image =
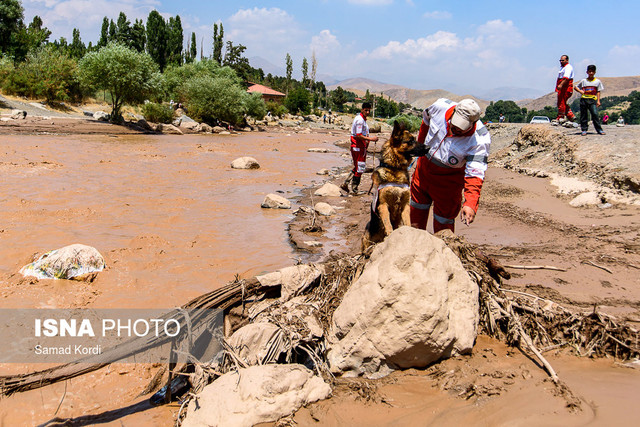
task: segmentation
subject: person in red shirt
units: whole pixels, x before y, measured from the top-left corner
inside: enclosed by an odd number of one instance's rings
[[[354,166],[351,172],[341,187],[344,191],[349,192],[349,182],[351,182],[351,192],[357,194],[359,185],[361,180],[361,176],[364,172],[366,167],[366,156],[369,143],[378,141],[378,137],[369,137],[369,128],[366,121],[371,112],[371,104],[368,102],[363,102],[361,111],[354,119],[351,131],[351,152]]]
[[[560,61],[561,69],[560,69],[556,83],[557,101],[558,115],[556,120],[561,123],[568,120],[573,121],[575,116],[567,102],[571,97],[573,93],[573,87],[574,72],[573,68],[569,63],[569,57],[566,55],[562,55]]]

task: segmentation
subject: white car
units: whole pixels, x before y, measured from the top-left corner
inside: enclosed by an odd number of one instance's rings
[[[548,124],[550,123],[550,119],[548,117],[544,116],[535,116],[531,119],[530,124]]]

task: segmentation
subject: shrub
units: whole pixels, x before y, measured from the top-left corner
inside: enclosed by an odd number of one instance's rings
[[[245,102],[246,114],[259,120],[263,119],[267,112],[267,108],[261,94],[257,93],[249,94],[247,93],[245,97]]]
[[[288,113],[288,112],[287,108],[283,105],[279,103],[272,101],[268,101],[266,104],[266,109],[271,112],[272,116],[279,117],[281,117]]]
[[[234,124],[238,124],[243,120],[246,109],[244,100],[247,92],[233,80],[226,77],[219,78],[215,78],[211,76],[196,76],[186,81],[181,87],[180,96],[184,101],[190,116],[196,120],[211,124],[215,124],[216,119]]]
[[[142,105],[142,112],[146,120],[151,122],[158,123],[171,123],[174,115],[174,110],[168,105],[159,103],[149,102]]]
[[[411,115],[404,114],[400,114],[387,120],[387,124],[393,126],[394,120],[404,124],[406,129],[412,132],[417,132],[420,128],[422,118]]]

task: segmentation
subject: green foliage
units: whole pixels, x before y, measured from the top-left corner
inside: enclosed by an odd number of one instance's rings
[[[188,50],[188,54],[185,59],[185,62],[191,63],[192,62],[196,59],[197,53],[197,41],[195,32],[192,32],[191,39]]]
[[[286,93],[288,93],[290,86],[290,85],[292,78],[293,66],[293,62],[291,57],[289,53],[287,53],[285,58],[286,72]]]
[[[96,46],[99,48],[106,46],[109,41],[109,19],[105,16],[103,19],[100,36],[99,40]]]
[[[413,115],[401,114],[387,120],[386,123],[393,126],[395,120],[404,124],[406,129],[411,132],[415,132],[419,131],[421,125],[422,119],[419,117]]]
[[[245,96],[245,100],[246,114],[249,116],[260,120],[263,119],[267,112],[267,108],[261,94],[257,93],[247,94],[249,96]]]
[[[224,30],[221,22],[219,28],[217,23],[214,23],[213,42],[213,60],[222,66],[222,52],[223,48]]]
[[[191,117],[197,120],[206,122],[215,125],[216,119],[235,124],[241,123],[248,110],[247,106],[249,94],[234,79],[227,77],[214,77],[210,75],[196,75],[185,82],[180,88],[181,96]]]
[[[86,52],[86,47],[82,41],[81,41],[79,29],[75,28],[73,30],[73,36],[71,45],[69,45],[68,52],[70,56],[76,59],[82,58]]]
[[[182,102],[186,102],[181,97],[181,92],[180,87],[188,80],[197,76],[208,76],[216,78],[227,78],[237,85],[240,85],[242,82],[231,68],[220,66],[215,60],[204,59],[204,60],[184,65],[180,67],[170,67],[163,73],[163,96],[165,100],[171,99]]]
[[[15,36],[23,25],[23,8],[19,0],[2,0],[0,3],[0,53],[13,53],[13,49],[16,41]]]
[[[308,76],[308,62],[306,58],[303,58],[301,70],[302,70],[302,83],[305,88],[309,87],[310,83]]]
[[[281,117],[288,113],[288,112],[287,108],[283,105],[279,103],[273,101],[269,101],[266,103],[266,107],[267,111],[271,112],[272,115],[276,117]]]
[[[110,93],[112,100],[112,110],[111,114],[112,120],[117,120],[120,115],[120,109],[124,103],[139,103],[158,89],[160,78],[157,71],[157,66],[149,55],[139,52],[116,43],[110,43],[96,52],[89,53],[78,63],[78,79],[83,85],[95,90],[105,90]]]
[[[398,104],[394,101],[390,99],[384,99],[384,97],[379,97],[375,99],[375,117],[387,118],[397,116],[400,110]]]
[[[524,123],[527,117],[527,108],[521,108],[513,101],[506,101],[500,100],[495,102],[492,101],[485,111],[485,114],[482,120],[485,121],[489,121],[498,122],[500,114],[504,114],[506,122],[517,123]]]
[[[170,17],[166,28],[167,34],[167,64],[172,65],[182,65],[183,61],[182,53],[183,43],[183,30],[180,17],[178,14],[175,18]]]
[[[330,97],[331,101],[338,111],[342,112],[344,108],[344,104],[348,101],[347,97],[346,92],[340,85],[336,89],[330,92]]]
[[[0,87],[4,87],[6,81],[9,75],[13,73],[14,69],[13,61],[8,57],[4,55],[0,55]]]
[[[284,101],[284,104],[289,111],[293,114],[297,114],[300,112],[304,114],[310,114],[310,104],[311,98],[310,94],[306,88],[299,86],[289,92],[287,96]]]
[[[136,19],[131,29],[131,36],[129,46],[139,52],[144,52],[146,45],[146,32],[144,24],[141,19]]]
[[[163,17],[155,10],[154,10],[149,13],[147,20],[146,32],[147,48],[147,52],[153,60],[159,67],[161,72],[164,70],[167,64],[167,38],[166,23]]]
[[[44,98],[46,102],[62,101],[70,99],[74,88],[75,82],[76,61],[63,52],[57,49],[51,44],[28,54],[25,62],[21,64],[10,72],[5,80],[4,89],[9,93],[35,98]]]
[[[547,106],[545,106],[544,109],[535,111],[529,111],[526,118],[525,122],[529,122],[534,116],[545,116],[549,118],[551,120],[555,119],[557,116],[557,111],[555,107]]]
[[[171,123],[174,115],[174,112],[171,106],[164,104],[151,102],[143,103],[142,112],[146,120],[151,122],[158,123]]]
[[[233,45],[232,41],[227,41],[226,50],[223,65],[227,66],[233,69],[238,75],[238,76],[244,80],[246,80],[248,76],[250,67],[248,59],[243,56],[243,54],[246,49],[246,47],[242,45]]]

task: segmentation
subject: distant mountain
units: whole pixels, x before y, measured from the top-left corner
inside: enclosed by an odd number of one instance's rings
[[[260,68],[264,71],[265,75],[270,74],[277,76],[285,76],[286,72],[285,68],[277,66],[266,59],[258,56],[253,56],[255,57],[248,58],[251,66],[255,68]]]
[[[537,98],[542,96],[546,93],[544,91],[531,88],[511,87],[499,87],[488,91],[476,93],[478,97],[491,101],[506,100],[518,101],[520,100]]]
[[[640,91],[640,76],[631,76],[627,77],[598,77],[602,82],[604,86],[604,90],[601,95],[602,97],[613,96],[626,96],[634,90]],[[547,106],[555,107],[557,104],[557,96],[555,92],[551,92],[534,100],[521,100],[516,103],[521,107],[525,107],[529,110],[540,110]],[[571,102],[580,95],[575,92],[570,101]]]
[[[484,111],[489,102],[471,95],[458,95],[441,89],[429,90],[421,90],[411,89],[397,85],[384,83],[369,79],[363,78],[352,78],[327,86],[327,89],[333,90],[339,86],[346,90],[352,91],[360,96],[364,96],[367,90],[373,94],[388,96],[394,101],[409,104],[418,109],[423,109],[430,105],[439,98],[447,98],[456,101],[466,98],[471,98],[475,99]]]

